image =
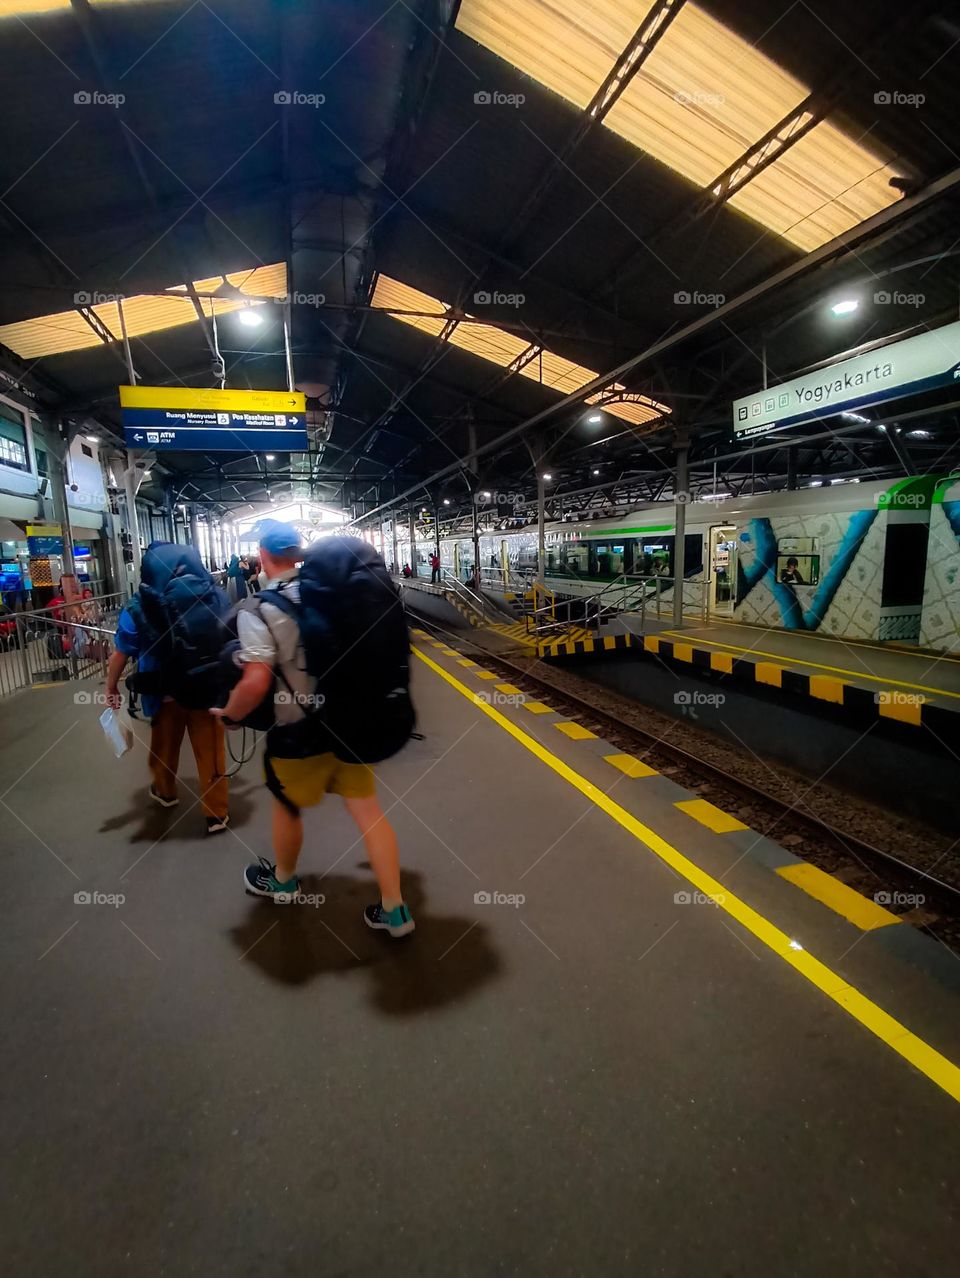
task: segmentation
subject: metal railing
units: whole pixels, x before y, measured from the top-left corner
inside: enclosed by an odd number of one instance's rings
[[[104,675],[120,610],[126,601],[125,594],[117,593],[27,612],[9,613],[0,617],[0,698],[26,688]]]

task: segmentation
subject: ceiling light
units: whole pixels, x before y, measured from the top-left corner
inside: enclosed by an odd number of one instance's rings
[[[238,316],[239,322],[244,325],[250,327],[258,327],[263,321],[263,317],[259,312],[248,307],[245,307],[239,311]]]
[[[100,437],[96,435],[86,435],[85,438],[88,442],[96,444],[100,443]]]
[[[544,473],[541,478],[545,481],[550,481],[553,477],[551,473]]]
[[[592,475],[595,476],[599,475],[600,473],[599,469],[593,469],[592,471]]]
[[[443,503],[446,507],[450,505],[450,499],[443,499]]]
[[[932,437],[932,432],[924,429],[915,429],[908,432],[910,438],[927,439]]]
[[[269,454],[265,454],[265,461],[273,461],[276,459],[276,455],[271,453],[267,453]]]
[[[849,411],[844,411],[839,415],[848,420],[863,423],[869,423],[871,419],[861,414]]]
[[[490,499],[492,494],[488,491],[483,491],[480,496],[485,499]]]
[[[594,413],[587,417],[587,424],[599,424],[603,421],[602,415],[598,413]]]
[[[843,299],[831,305],[830,309],[835,316],[843,316],[855,312],[859,306],[859,301],[856,299]]]

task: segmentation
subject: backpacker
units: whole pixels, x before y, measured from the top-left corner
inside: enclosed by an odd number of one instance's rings
[[[228,607],[226,597],[205,568],[194,547],[164,543],[147,551],[142,560],[140,591],[127,606],[136,624],[143,654],[149,653],[157,662],[157,671],[139,672],[126,681],[135,693],[170,697],[187,709],[211,708],[222,698],[222,672],[221,653],[229,637],[225,622]]]
[[[261,603],[270,602],[297,619],[304,649],[307,673],[317,680],[318,708],[307,713],[304,722],[319,749],[331,751],[344,762],[376,763],[396,753],[410,738],[416,721],[409,690],[409,638],[400,596],[381,558],[369,544],[356,538],[333,536],[319,539],[308,548],[298,576],[299,605],[282,593],[268,590],[260,594]]]

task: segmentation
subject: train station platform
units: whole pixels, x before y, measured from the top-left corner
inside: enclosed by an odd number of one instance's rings
[[[625,613],[618,624],[620,632],[572,642],[563,636],[538,644],[538,655],[548,658],[578,657],[625,649],[732,679],[768,691],[772,689],[838,708],[866,719],[877,717],[915,726],[953,727],[953,718],[960,710],[960,658],[920,650],[851,641],[818,634],[757,627],[722,621],[703,623],[690,619],[678,630],[671,623],[647,619],[642,625]]]
[[[415,636],[414,687],[423,737],[379,769],[380,791],[397,829],[417,932],[400,943],[365,929],[360,915],[373,881],[344,812],[334,800],[310,815],[301,872],[315,903],[284,909],[243,895],[242,868],[269,847],[269,805],[253,760],[233,783],[231,831],[204,841],[191,764],[175,811],[149,807],[143,745],[115,763],[100,736],[96,705],[78,704],[76,684],[19,693],[0,720],[0,789],[5,831],[3,914],[7,1192],[0,1208],[9,1272],[104,1278],[127,1273],[444,1274],[868,1276],[952,1272],[960,1239],[954,1183],[960,1116],[960,962],[874,902],[808,882],[791,854],[507,683],[471,657],[423,634]]]

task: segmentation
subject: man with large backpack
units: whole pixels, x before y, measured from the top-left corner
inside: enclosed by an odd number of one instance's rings
[[[106,688],[107,704],[118,711],[122,703],[118,682],[129,660],[137,662],[137,672],[126,681],[139,703],[139,714],[150,721],[150,797],[164,809],[178,806],[177,775],[182,739],[188,734],[194,754],[200,786],[199,798],[209,836],[226,830],[229,820],[223,725],[208,713],[220,693],[222,682],[220,658],[226,635],[226,601],[193,547],[153,541],[143,556],[140,589],[119,615],[114,652],[108,664]]]
[[[302,808],[318,805],[328,793],[340,795],[360,832],[380,890],[380,901],[364,908],[366,925],[399,938],[415,930],[414,920],[402,897],[396,836],[379,803],[371,764],[391,756],[410,738],[415,720],[408,690],[409,646],[400,596],[380,558],[367,543],[349,537],[323,537],[304,552],[296,528],[270,519],[260,525],[260,550],[268,581],[253,607],[244,607],[236,617],[243,674],[223,709],[210,712],[236,723],[274,696],[276,725],[268,732],[264,763],[267,786],[273,796],[273,863],[262,857],[243,875],[246,892],[284,904],[296,901],[300,893],[297,864],[303,841]]]

